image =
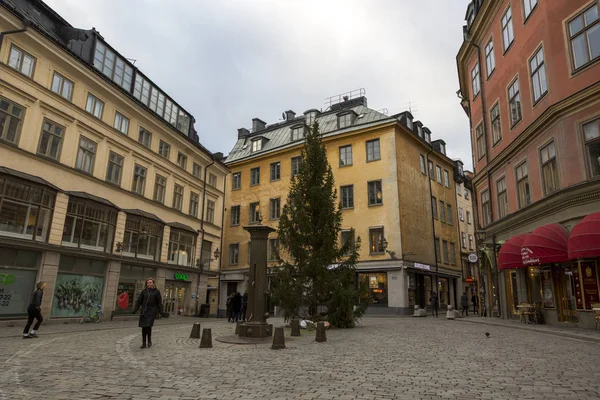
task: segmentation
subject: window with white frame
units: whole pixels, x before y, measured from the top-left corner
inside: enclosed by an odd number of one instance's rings
[[[197,178],[201,179],[202,177],[202,167],[198,164],[194,162],[193,163],[192,174]]]
[[[152,133],[146,130],[147,129],[140,128],[139,132],[138,141],[140,143],[146,147],[149,148],[151,147],[152,137]]]
[[[99,119],[101,119],[103,114],[104,102],[100,100],[96,97],[90,93],[88,93],[88,95],[86,105],[86,111],[94,116]]]
[[[348,127],[352,125],[355,117],[355,113],[348,113],[338,116],[338,129],[342,129]]]
[[[537,5],[537,0],[523,0],[524,14],[525,20],[527,20]]]
[[[160,222],[128,213],[125,226],[125,233],[123,239],[122,255],[125,256],[157,261],[160,260],[160,254],[162,242],[162,236],[164,227]]]
[[[190,195],[189,214],[192,216],[197,218],[198,216],[199,202],[199,194],[190,191]]]
[[[94,57],[93,66],[120,86],[129,92],[130,92],[133,79],[133,68],[124,59],[120,57],[102,42],[97,39]]]
[[[183,186],[176,184],[174,184],[174,190],[172,206],[173,208],[178,210],[181,211],[183,203],[183,198],[184,190]]]
[[[185,170],[187,166],[187,156],[180,152],[178,152],[177,161],[177,165],[181,168]]]
[[[252,152],[256,152],[261,150],[262,148],[262,139],[257,139],[252,141]]]
[[[54,72],[52,81],[51,90],[55,93],[59,95],[69,101],[71,101],[73,92],[74,83],[66,78],[60,74],[56,72]]]
[[[18,144],[24,117],[24,107],[21,106],[5,98],[0,97],[0,140],[2,140],[14,144]]]
[[[207,214],[206,221],[208,221],[210,223],[214,223],[215,217],[215,201],[211,200],[207,200]]]
[[[38,149],[38,154],[57,160],[59,160],[63,141],[65,128],[48,119],[44,119]]]
[[[480,78],[479,63],[476,63],[471,72],[472,90],[473,98],[477,96],[480,92]]]
[[[466,211],[466,214],[467,224],[472,224],[471,213],[470,211]]]
[[[163,157],[169,159],[171,146],[167,143],[161,140],[160,139],[159,145],[159,149],[158,154]]]
[[[79,247],[88,250],[111,252],[116,226],[118,210],[91,200],[84,200],[71,196],[69,199],[62,238],[62,245],[74,247]]]
[[[575,71],[600,57],[600,23],[598,15],[598,2],[596,2],[583,11],[568,23],[569,37],[573,66]]]
[[[508,205],[508,198],[506,182],[506,178],[503,178],[497,181],[497,188],[498,206],[499,218],[503,218],[504,216],[508,215],[509,210]]]
[[[548,195],[558,190],[559,188],[559,183],[558,168],[556,158],[556,153],[555,142],[552,141],[540,150],[542,173],[544,194]]]
[[[530,60],[531,76],[532,81],[534,102],[537,102],[543,96],[548,92],[547,87],[545,66],[544,61],[543,48],[540,48],[536,53]]]
[[[97,143],[83,136],[80,137],[77,157],[75,167],[79,170],[89,174],[93,173],[95,158],[97,147]]]
[[[153,199],[163,204],[164,204],[165,200],[166,186],[167,181],[166,177],[156,174],[155,179],[155,183]]]
[[[23,50],[12,44],[9,55],[8,65],[14,69],[20,72],[30,78],[34,77],[33,76],[36,63],[36,58],[31,55]]]
[[[147,170],[146,168],[138,164],[134,164],[134,171],[133,176],[132,191],[137,194],[144,195]]]
[[[120,185],[122,173],[123,165],[124,158],[120,155],[111,151],[110,150],[109,154],[106,177],[106,181],[116,185]]]
[[[469,250],[473,250],[473,244],[474,240],[473,235],[469,234],[468,236],[469,244]]]
[[[505,52],[510,46],[514,40],[514,35],[512,19],[512,12],[510,6],[502,17],[501,21],[503,40],[503,47]]]
[[[296,127],[292,129],[291,136],[291,140],[293,141],[297,141],[303,139],[305,136],[305,127],[303,126],[299,127]]]
[[[466,249],[467,247],[467,236],[465,232],[461,232],[461,242],[462,248]]]
[[[531,203],[531,199],[529,183],[528,178],[528,171],[527,162],[524,162],[516,167],[517,191],[518,204],[519,208],[527,207]]]
[[[520,98],[519,81],[517,77],[508,89],[508,94],[510,114],[511,127],[513,127],[521,120],[522,116],[521,103]]]
[[[584,124],[583,127],[584,138],[589,167],[591,176],[594,177],[600,176],[600,118]]]
[[[486,67],[486,73],[488,78],[492,73],[495,69],[495,60],[494,47],[493,38],[490,38],[490,39],[485,47]]]
[[[121,133],[126,134],[128,133],[129,123],[129,119],[117,111],[115,113],[114,128],[121,132]]]

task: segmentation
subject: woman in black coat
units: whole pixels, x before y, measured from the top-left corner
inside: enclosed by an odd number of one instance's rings
[[[139,320],[139,325],[142,329],[142,338],[143,340],[141,348],[152,347],[152,328],[157,312],[162,316],[166,316],[163,309],[162,298],[160,292],[156,287],[156,283],[154,278],[148,278],[145,283],[145,289],[140,294],[133,309],[134,314],[141,308]]]

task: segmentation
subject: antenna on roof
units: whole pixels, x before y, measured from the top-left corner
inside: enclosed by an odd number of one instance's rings
[[[414,117],[417,112],[418,114],[418,108],[413,105],[413,104],[414,103],[409,101],[408,106],[408,110]]]

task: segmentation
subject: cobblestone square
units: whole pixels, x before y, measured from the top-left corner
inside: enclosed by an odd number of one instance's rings
[[[112,323],[42,327],[39,339],[24,340],[11,333],[18,333],[17,328],[1,328],[3,347],[0,363],[0,399],[101,399],[366,399],[600,399],[600,371],[597,367],[600,359],[600,343],[500,326],[493,326],[429,318],[365,318],[355,330],[328,330],[326,343],[314,343],[314,332],[303,331],[301,338],[289,338],[286,330],[286,350],[271,350],[269,343],[258,345],[231,345],[218,342],[216,337],[233,334],[234,326],[222,320],[182,319],[176,324],[159,323],[154,329],[153,348],[140,350],[140,333],[135,321]],[[213,349],[199,349],[199,340],[188,339],[193,322],[202,322],[202,328],[212,328]],[[282,326],[283,320],[271,319],[275,326]]]

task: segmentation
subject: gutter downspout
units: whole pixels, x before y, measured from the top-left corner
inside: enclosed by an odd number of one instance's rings
[[[23,20],[23,23],[24,27],[20,29],[10,30],[2,32],[0,32],[0,50],[3,44],[4,36],[20,33],[27,31],[28,25],[29,27],[29,23],[27,20]]]
[[[202,266],[202,270],[198,274],[198,284],[196,288],[196,310],[195,315],[198,316],[198,304],[200,299],[198,299],[198,288],[203,270],[203,263],[202,259],[203,253],[203,247],[205,234],[204,233],[204,214],[206,198],[206,183],[207,171],[210,166],[214,165],[215,161],[214,157],[215,156],[211,155],[211,163],[205,167],[204,171],[203,188],[202,210],[201,213],[201,223],[200,227],[201,239],[199,248],[200,248],[199,254],[200,266]]]
[[[223,193],[224,193],[223,202],[222,213],[220,242],[221,252],[221,258],[220,262],[218,278],[217,295],[217,317],[219,317],[219,305],[220,293],[221,273],[223,262],[223,254],[225,254],[223,248],[224,227],[225,225],[225,215],[226,193],[226,182],[227,174],[224,178]]]
[[[433,203],[430,210],[431,218],[433,240],[435,259],[436,270],[435,279],[435,283],[436,287],[435,290],[438,297],[439,298],[438,270],[439,270],[438,261],[438,252],[437,247],[435,244],[436,235],[435,226],[433,215]],[[428,171],[427,177],[429,185],[430,203],[433,197],[432,194],[432,187],[431,183],[432,179],[430,175],[429,164],[429,155],[435,150],[432,148],[426,153],[427,169],[427,173]],[[437,209],[437,203],[436,206]]]

